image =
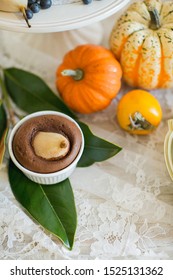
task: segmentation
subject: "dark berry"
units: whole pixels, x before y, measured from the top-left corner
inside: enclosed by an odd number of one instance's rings
[[[84,5],[85,4],[89,4],[92,3],[93,0],[83,0]]]
[[[27,19],[31,19],[33,17],[33,13],[28,7],[25,11]]]
[[[38,13],[40,10],[40,5],[36,3],[34,3],[30,6],[30,10],[31,9],[33,13]]]
[[[51,7],[52,5],[52,0],[40,0],[40,5],[42,9],[47,9]]]
[[[36,0],[28,0],[28,6],[29,6],[36,2]]]

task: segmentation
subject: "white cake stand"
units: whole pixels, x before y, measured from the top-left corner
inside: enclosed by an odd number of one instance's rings
[[[28,28],[21,14],[19,13],[12,13],[0,12],[0,29],[2,30],[9,31],[7,36],[14,36],[25,42],[32,47],[47,53],[55,57],[58,55],[63,55],[70,49],[74,48],[76,45],[88,43],[99,44],[103,39],[103,30],[101,21],[123,10],[123,9],[131,0],[110,0],[94,1],[88,5],[84,5],[81,1],[76,3],[63,5],[55,5],[46,10],[42,10],[30,20],[31,28]]]
[[[31,33],[35,33],[56,32],[69,30],[76,29],[89,25],[93,23],[98,22],[114,14],[121,9],[131,1],[129,0],[103,0],[99,1],[94,0],[91,4],[87,5],[83,4],[82,0],[77,0],[81,2],[79,2],[63,5],[55,5],[50,8],[46,10],[42,10],[33,17],[30,21],[32,27],[28,28],[25,22],[21,13],[12,13],[0,12],[0,29],[5,29],[5,30],[21,32]]]

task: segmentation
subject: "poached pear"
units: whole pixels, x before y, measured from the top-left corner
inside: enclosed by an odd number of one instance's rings
[[[12,13],[18,12],[22,12],[24,18],[28,26],[28,27],[32,27],[31,26],[28,21],[25,10],[27,9],[28,0],[0,0],[0,11],[9,12],[14,12]]]

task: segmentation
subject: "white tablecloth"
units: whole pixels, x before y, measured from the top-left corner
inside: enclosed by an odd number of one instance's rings
[[[173,255],[173,184],[167,172],[164,160],[163,147],[164,138],[167,131],[167,120],[173,117],[173,89],[152,91],[161,103],[163,111],[163,118],[162,122],[155,132],[148,136],[133,136],[121,130],[117,124],[116,115],[117,102],[123,94],[130,89],[124,84],[117,97],[107,109],[101,112],[85,116],[81,114],[80,118],[89,125],[93,133],[123,147],[122,151],[114,157],[104,162],[95,164],[87,168],[77,168],[70,179],[73,187],[78,217],[78,224],[73,251],[69,251],[59,241],[30,219],[15,199],[11,191],[7,175],[6,159],[0,173],[0,259],[113,259],[172,259]],[[63,54],[78,43],[99,43],[108,46],[108,39],[114,18],[112,17],[99,23],[80,30],[55,34],[42,34],[29,35],[0,31],[0,64],[4,67],[14,66],[31,71],[41,76],[51,87],[55,92],[55,71],[62,59]]]

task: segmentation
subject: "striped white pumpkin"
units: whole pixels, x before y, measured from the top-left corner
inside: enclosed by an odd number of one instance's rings
[[[168,88],[173,87],[173,1],[162,2],[161,0],[145,0],[147,1],[133,3],[120,18],[113,28],[110,38],[110,46],[117,59],[120,61],[122,67],[124,80],[130,85],[135,87],[139,87],[147,89],[164,88]]]

